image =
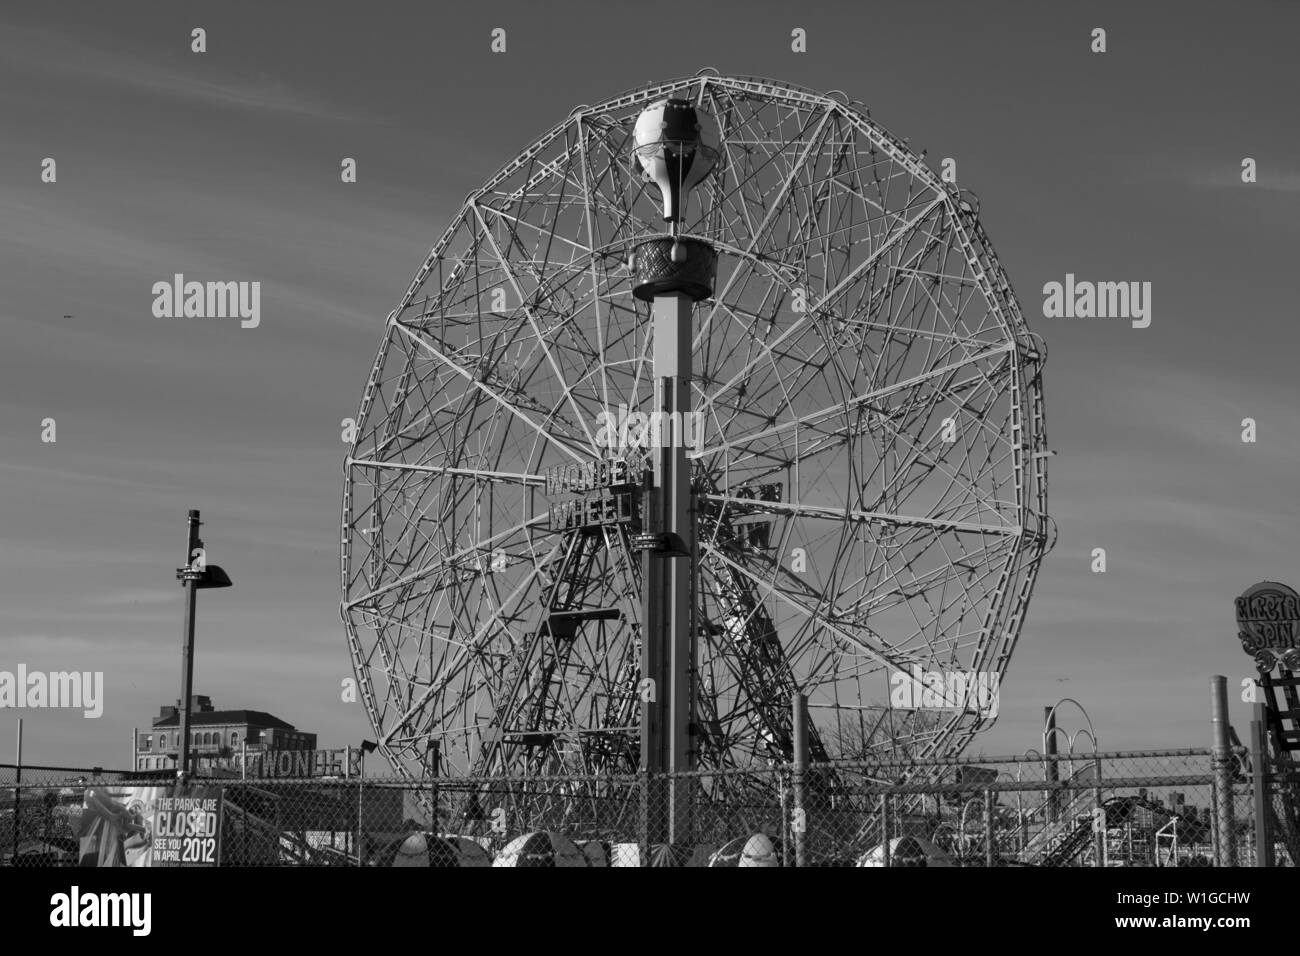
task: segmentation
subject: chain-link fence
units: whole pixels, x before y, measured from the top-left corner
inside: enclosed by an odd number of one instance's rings
[[[1244,750],[1221,764],[1206,750],[1161,751],[952,759],[896,764],[841,762],[662,775],[439,779],[420,783],[373,777],[293,779],[193,779],[180,788],[174,779],[111,771],[43,768],[0,768],[0,865],[148,865],[151,846],[162,847],[171,836],[187,848],[172,861],[247,866],[1112,866],[1293,865],[1300,847],[1300,779],[1289,765],[1253,768]],[[158,806],[201,808],[198,802],[158,802],[180,794],[199,794],[214,823],[159,823]],[[194,836],[212,839],[206,858],[181,860]],[[1264,819],[1265,836],[1257,839],[1255,820]]]

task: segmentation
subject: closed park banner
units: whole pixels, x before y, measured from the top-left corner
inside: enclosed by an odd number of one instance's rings
[[[222,794],[220,786],[177,785],[173,787],[157,786],[109,786],[87,788],[79,831],[82,866],[117,867],[179,867],[220,865]]]

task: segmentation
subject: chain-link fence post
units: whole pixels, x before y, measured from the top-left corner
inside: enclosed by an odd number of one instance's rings
[[[14,801],[12,817],[12,837],[11,864],[16,866],[18,857],[20,836],[21,794],[20,787],[22,776],[23,719],[18,717],[17,724],[15,776]]]
[[[358,779],[358,790],[356,824],[357,867],[365,866],[364,851],[364,836],[363,823],[364,791],[365,781],[363,777]]]
[[[1235,866],[1237,861],[1235,830],[1234,800],[1232,774],[1234,757],[1230,749],[1226,676],[1216,675],[1211,678],[1213,746],[1213,800],[1215,807],[1215,866]]]
[[[430,782],[430,810],[431,816],[429,828],[434,835],[440,836],[442,832],[439,825],[439,778],[441,762],[440,757],[440,741],[430,741],[426,754],[426,775]]]
[[[1100,758],[1094,757],[1095,780],[1094,795],[1093,829],[1094,841],[1094,868],[1104,868],[1106,864],[1107,844],[1108,831],[1103,792],[1101,785],[1103,770]]]
[[[638,825],[638,866],[649,867],[650,863],[649,857],[650,851],[649,837],[650,825],[650,797],[651,783],[649,770],[643,768],[639,774],[639,802]]]
[[[985,839],[986,843],[985,862],[987,867],[995,867],[997,858],[996,851],[994,813],[994,804],[995,800],[993,791],[990,787],[984,791],[985,829]]]
[[[882,866],[887,868],[891,866],[891,831],[889,820],[891,805],[889,793],[882,793],[880,797],[880,826],[882,857]]]
[[[1267,720],[1266,704],[1259,700],[1255,705],[1250,736],[1255,837],[1255,866],[1260,867],[1274,867],[1271,803],[1267,770],[1268,751],[1266,734]]]
[[[778,793],[781,819],[781,867],[789,867],[793,865],[793,861],[791,857],[792,830],[790,786],[787,781],[787,768],[783,767],[777,770]]]
[[[806,866],[806,843],[805,774],[808,758],[807,699],[803,694],[795,692],[792,699],[793,717],[793,796],[795,820],[794,832],[795,850],[795,866],[801,868]]]

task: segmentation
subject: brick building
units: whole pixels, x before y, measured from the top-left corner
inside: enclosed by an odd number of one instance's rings
[[[316,734],[300,731],[288,723],[266,712],[251,710],[215,710],[208,696],[196,695],[191,698],[190,735],[190,752],[192,756],[235,756],[244,748],[250,753],[268,751],[316,750]],[[173,706],[163,706],[148,731],[136,735],[135,769],[142,771],[173,769],[177,763],[179,748],[180,700]]]

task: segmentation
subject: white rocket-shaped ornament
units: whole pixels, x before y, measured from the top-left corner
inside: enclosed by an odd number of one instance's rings
[[[662,198],[664,220],[672,224],[672,233],[676,235],[691,190],[707,176],[716,163],[719,152],[712,124],[705,121],[690,101],[670,98],[653,103],[640,114],[635,125],[635,154],[647,183],[652,183]]]

